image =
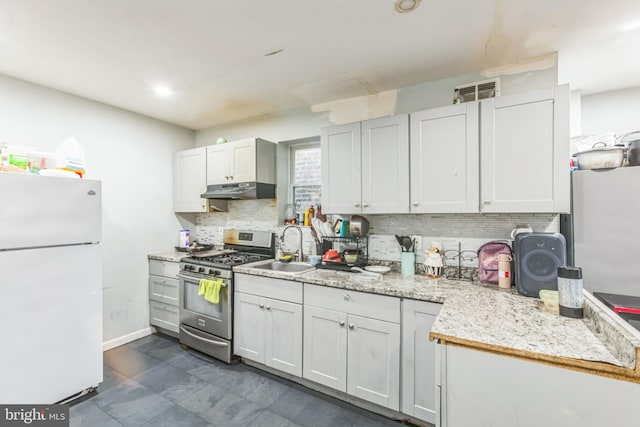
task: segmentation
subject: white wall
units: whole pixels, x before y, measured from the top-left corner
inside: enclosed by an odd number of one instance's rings
[[[275,142],[301,139],[320,135],[321,128],[332,124],[329,120],[329,112],[312,113],[310,108],[300,108],[252,119],[232,123],[198,131],[196,135],[196,146],[204,146],[214,144],[219,137],[223,137],[230,141],[250,137],[259,137]],[[420,110],[448,105],[452,103],[454,87],[461,84],[488,79],[477,73],[470,73],[445,79],[401,88],[398,93],[395,114],[402,114],[415,112]],[[501,95],[510,94],[554,86],[557,84],[557,66],[549,69],[501,76]]]
[[[400,254],[393,234],[414,234],[424,236],[434,236],[447,245],[446,249],[455,249],[459,242],[474,250],[487,240],[509,238],[510,231],[518,224],[530,223],[536,231],[557,232],[558,228],[557,215],[509,215],[505,214],[487,215],[476,214],[462,215],[384,215],[370,216],[372,231],[376,236],[371,240],[369,249],[372,258],[383,260],[399,260]],[[313,113],[308,109],[297,109],[255,119],[237,122],[196,132],[196,145],[203,146],[214,144],[217,138],[224,137],[230,140],[252,137],[260,137],[276,142],[302,139],[319,135],[322,127],[331,125],[328,112]],[[395,113],[402,114],[452,104],[455,85],[488,79],[477,72],[399,89]],[[247,228],[280,232],[281,225],[277,225],[277,209],[260,209],[260,218],[256,217],[256,211],[242,207],[248,202],[240,201],[233,205],[233,215],[229,214],[199,214],[197,220],[196,235],[202,242],[220,244],[222,240],[216,228],[234,226],[240,223]],[[557,66],[548,69],[501,76],[501,94],[505,95],[550,87],[557,85]],[[281,211],[284,202],[279,201]],[[305,239],[309,239],[311,235],[305,235]],[[256,219],[255,223],[250,222],[252,218]]]
[[[104,329],[103,341],[108,342],[148,328],[148,286],[147,253],[165,252],[177,244],[179,224],[173,212],[172,188],[173,184],[173,152],[194,147],[195,136],[192,131],[92,101],[0,75],[0,115],[1,119],[0,140],[11,144],[32,146],[41,151],[53,151],[66,137],[74,136],[85,149],[87,178],[101,180],[103,189]]]
[[[581,101],[581,126],[583,135],[606,133],[613,133],[620,134],[631,131],[640,130],[640,87],[607,92],[592,95],[582,96]]]

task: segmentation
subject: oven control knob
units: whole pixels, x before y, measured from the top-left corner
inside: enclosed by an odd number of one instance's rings
[[[199,267],[198,272],[200,273],[204,273],[205,270],[204,267]]]
[[[218,276],[222,273],[218,270],[213,270],[212,274],[216,276]]]

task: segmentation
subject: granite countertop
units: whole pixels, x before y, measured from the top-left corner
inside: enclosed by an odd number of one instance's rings
[[[157,253],[148,255],[148,259],[151,259],[163,261],[179,262],[183,258],[190,255],[186,252],[173,251],[171,252]]]
[[[640,382],[640,371],[636,369],[636,354],[640,354],[640,341],[634,342],[627,337],[610,343],[609,335],[593,332],[593,319],[572,319],[544,310],[541,300],[518,295],[514,289],[502,290],[494,286],[442,278],[433,279],[420,275],[404,277],[398,273],[390,272],[385,274],[378,280],[351,273],[346,273],[320,269],[300,274],[295,274],[253,269],[252,265],[266,263],[262,261],[233,268],[235,272],[264,276],[372,293],[439,303],[444,303],[429,337],[448,343],[527,359],[592,373]],[[585,310],[590,314],[598,310]],[[586,304],[593,304],[588,298]]]

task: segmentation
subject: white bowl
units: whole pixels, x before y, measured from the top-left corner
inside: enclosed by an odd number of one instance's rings
[[[367,271],[382,274],[386,273],[390,271],[390,267],[384,266],[373,265],[371,266],[367,266],[363,268]]]

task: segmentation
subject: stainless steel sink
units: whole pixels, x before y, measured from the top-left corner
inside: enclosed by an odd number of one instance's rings
[[[267,263],[250,267],[252,268],[271,271],[284,273],[299,274],[309,271],[315,270],[315,267],[309,264],[300,262],[283,263],[275,260]]]

